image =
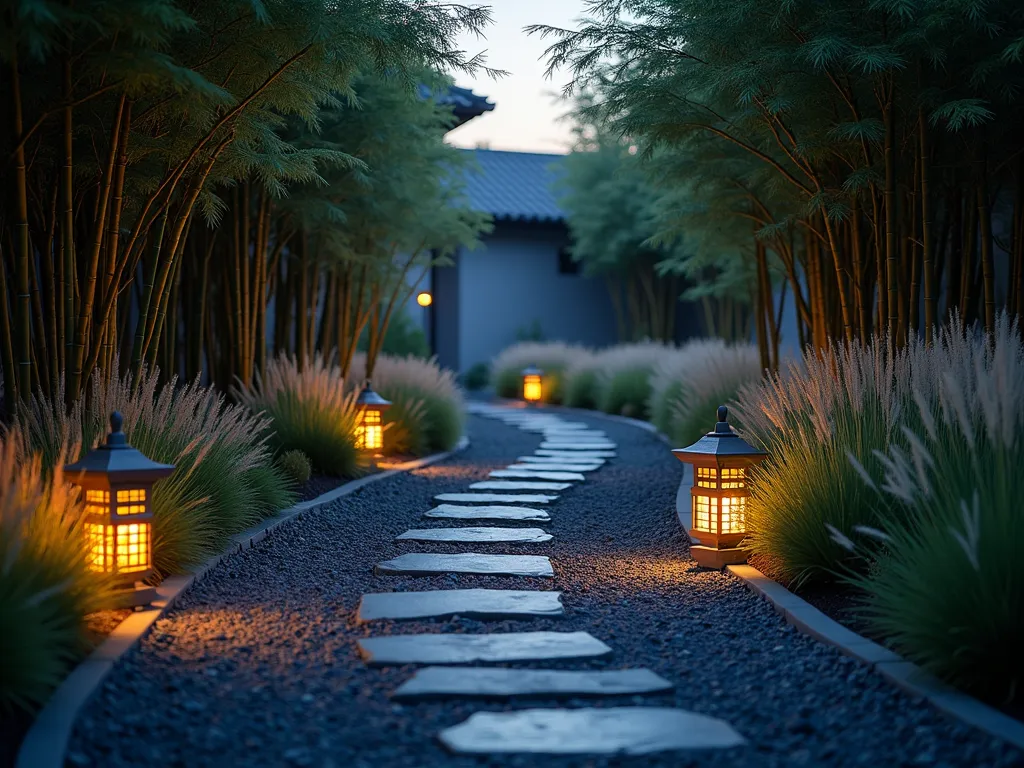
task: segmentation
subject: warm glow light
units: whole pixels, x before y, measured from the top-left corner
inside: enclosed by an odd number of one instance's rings
[[[540,375],[532,374],[524,375],[523,386],[523,398],[528,402],[539,402],[542,398],[542,381]]]
[[[418,305],[422,307],[427,307],[431,305],[433,300],[432,293],[424,291],[419,293],[416,298]]]
[[[109,491],[90,489],[86,491],[86,511],[91,518],[85,525],[88,550],[89,565],[94,571],[116,574],[136,573],[149,570],[152,565],[151,548],[152,544],[151,525],[147,522],[120,523],[116,521],[120,515],[142,515],[148,512],[145,502],[147,492],[143,489],[118,490],[115,495],[117,502],[116,515],[111,515]]]
[[[377,451],[383,449],[383,420],[381,411],[374,409],[364,409],[359,424],[356,429],[356,446],[358,450]]]

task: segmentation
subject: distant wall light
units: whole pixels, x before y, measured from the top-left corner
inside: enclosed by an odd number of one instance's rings
[[[416,298],[418,305],[422,307],[426,307],[431,306],[433,302],[433,298],[431,293],[425,291],[419,293]]]

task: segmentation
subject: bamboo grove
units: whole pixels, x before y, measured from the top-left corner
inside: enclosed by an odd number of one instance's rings
[[[879,331],[899,343],[918,331],[930,340],[933,327],[952,313],[992,328],[998,311],[1024,312],[1024,6],[1013,0],[594,0],[578,31],[536,27],[530,31],[553,39],[547,53],[551,71],[570,71],[568,90],[591,94],[582,107],[591,122],[600,122],[639,147],[666,193],[662,231],[697,239],[703,249],[719,247],[721,261],[736,253],[752,276],[755,323],[766,363],[774,365],[770,339],[777,339],[780,293],[772,285],[782,280],[797,308],[800,342],[822,347],[829,339],[862,340]],[[668,255],[666,269],[688,255]]]
[[[441,179],[460,158],[441,141],[451,113],[429,97],[446,83],[439,71],[474,71],[481,62],[466,58],[453,42],[462,31],[479,31],[489,20],[487,8],[398,0],[13,0],[2,4],[0,95],[5,119],[0,134],[4,165],[0,195],[0,354],[6,409],[34,393],[72,403],[97,367],[111,376],[158,365],[164,375],[207,376],[220,387],[249,382],[271,353],[285,352],[306,359],[317,351],[338,354],[346,368],[360,336],[369,336],[370,366],[390,318],[414,287],[413,276],[460,244],[472,243],[486,222],[453,203],[458,188]]]

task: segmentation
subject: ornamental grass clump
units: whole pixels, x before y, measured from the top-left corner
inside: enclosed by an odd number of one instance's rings
[[[384,451],[385,455],[406,454],[421,456],[453,448],[463,433],[464,413],[463,396],[452,371],[441,368],[434,358],[427,360],[413,356],[399,357],[381,355],[376,358],[372,379],[373,389],[393,404],[385,413]],[[357,354],[353,359],[347,387],[357,391],[365,379],[365,355]]]
[[[564,382],[566,371],[588,356],[589,352],[585,348],[561,342],[522,342],[506,348],[493,361],[491,367],[491,380],[499,397],[518,399],[522,396],[522,370],[529,366],[536,366],[543,370],[543,403],[562,404],[564,397]]]
[[[263,414],[266,426],[264,433],[272,446],[279,453],[297,449],[306,455],[317,473],[337,477],[354,477],[362,471],[362,463],[355,442],[355,431],[359,413],[355,402],[359,392],[346,392],[340,367],[318,355],[301,367],[292,355],[281,355],[269,361],[264,372],[255,376],[251,387],[239,387],[235,392],[237,399],[254,413]]]
[[[6,719],[39,708],[87,648],[84,616],[102,607],[112,588],[107,578],[90,570],[81,528],[83,512],[78,491],[64,480],[61,462],[46,472],[40,454],[31,454],[18,429],[0,436],[0,625],[0,659],[4,670],[0,678],[0,717]]]
[[[709,430],[718,406],[735,400],[742,388],[758,381],[762,374],[759,354],[756,346],[749,344],[730,344],[720,339],[702,339],[689,342],[673,354],[663,356],[656,364],[651,380],[650,414],[652,422],[677,445],[689,445]],[[734,416],[732,420],[734,428],[742,429],[742,421]]]
[[[875,452],[886,451],[903,437],[899,427],[913,423],[913,385],[929,397],[931,383],[942,369],[954,362],[927,349],[917,340],[898,351],[876,337],[868,347],[834,345],[817,356],[808,354],[802,362],[791,362],[783,371],[742,389],[735,411],[748,439],[770,453],[757,472],[747,504],[748,537],[745,544],[754,554],[768,557],[784,579],[797,587],[808,582],[834,579],[837,573],[864,567],[858,556],[841,547],[829,533],[830,528],[849,536],[856,526],[876,527],[888,511],[864,483],[861,472],[878,482],[883,468]],[[862,462],[858,470],[847,459],[852,454]]]
[[[956,686],[999,703],[1024,702],[1024,568],[1020,565],[1024,539],[1024,354],[1019,327],[1004,315],[997,323],[991,342],[980,334],[968,339],[955,332],[943,332],[934,355],[949,364],[948,369],[937,373],[935,398],[920,381],[913,389],[914,425],[900,428],[904,441],[880,455],[881,477],[870,477],[855,456],[848,461],[864,479],[860,482],[882,511],[874,526],[836,537],[844,546],[867,557],[871,567],[849,579],[866,594],[863,616],[872,630],[900,654]]]
[[[599,353],[596,365],[599,373],[599,409],[607,413],[648,420],[650,414],[651,378],[659,360],[676,352],[674,347],[654,342],[643,342],[612,347]]]
[[[253,414],[243,406],[228,404],[223,395],[199,385],[198,380],[180,387],[175,380],[161,386],[157,371],[143,371],[138,377],[104,380],[97,369],[90,383],[88,394],[75,403],[69,415],[64,412],[61,396],[53,404],[35,397],[17,417],[30,450],[41,452],[44,469],[55,470],[65,461],[64,446],[75,444],[90,448],[106,438],[111,410],[122,412],[127,440],[151,460],[175,465],[177,471],[154,487],[154,565],[159,575],[181,572],[221,552],[231,537],[292,503],[294,499],[288,479],[274,461],[267,439],[271,423],[266,417]]]

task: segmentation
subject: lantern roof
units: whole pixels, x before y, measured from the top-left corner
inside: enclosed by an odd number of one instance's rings
[[[533,365],[531,365],[522,370],[521,374],[522,376],[533,375],[540,376],[538,375],[543,375],[543,370]]]
[[[107,437],[106,442],[88,452],[83,458],[76,462],[65,466],[64,471],[73,480],[75,475],[103,475],[115,482],[137,481],[142,482],[153,482],[169,475],[174,471],[175,466],[154,462],[129,444],[123,430],[123,416],[115,410],[110,417],[111,432]]]
[[[722,457],[765,457],[767,453],[750,445],[732,429],[728,422],[728,409],[725,405],[718,407],[718,419],[715,429],[701,437],[698,441],[688,447],[673,450],[674,455],[683,460],[684,456],[696,456],[700,455]]]
[[[387,400],[374,391],[371,386],[370,381],[367,380],[356,401],[356,405],[365,407],[369,406],[384,409],[392,405],[391,401]]]

